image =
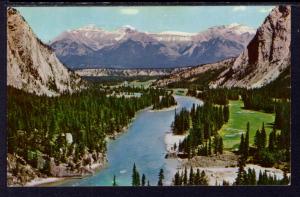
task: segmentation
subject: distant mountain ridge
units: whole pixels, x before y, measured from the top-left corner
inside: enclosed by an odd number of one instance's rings
[[[32,30],[17,10],[13,8],[8,8],[7,13],[7,81],[7,85],[22,90],[39,95],[56,96],[64,92],[68,92],[71,93],[82,88],[84,85],[80,77],[73,72],[67,69],[58,59],[50,47],[42,43],[35,35]]]
[[[209,28],[208,30],[198,33],[172,32],[151,33],[147,32],[141,32],[129,26],[123,27],[115,31],[107,31],[93,26],[89,26],[64,32],[54,39],[49,44],[55,51],[56,54],[61,61],[73,69],[84,68],[160,68],[183,67],[214,62],[239,55],[254,36],[255,30],[249,27],[237,24],[232,24]]]
[[[179,68],[163,69],[159,68],[151,69],[144,68],[146,69],[119,69],[109,68],[89,69],[83,69],[75,70],[74,72],[80,76],[83,77],[101,77],[106,76],[125,77],[144,76],[164,76],[182,70],[188,69],[188,67],[184,67],[186,68]]]

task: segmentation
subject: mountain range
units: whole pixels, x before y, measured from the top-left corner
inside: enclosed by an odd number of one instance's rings
[[[249,27],[237,24],[218,26],[210,28],[205,31],[197,33],[171,32],[172,31],[157,33],[141,32],[130,26],[125,26],[114,31],[107,31],[93,26],[89,26],[73,30],[65,31],[49,43],[59,59],[71,69],[88,68],[161,68],[184,67],[214,62],[229,58],[238,56],[245,48],[255,34],[255,30]]]
[[[222,72],[208,82],[210,88],[226,87],[229,88],[235,87],[252,88],[258,88],[266,85],[275,80],[283,73],[291,73],[286,71],[291,68],[291,10],[290,6],[276,6],[266,18],[263,23],[258,29],[254,37],[244,50],[238,57],[225,60],[216,63],[196,66],[192,68],[176,72],[155,82],[155,85],[160,86],[165,86],[174,83],[186,81],[192,82],[208,74],[208,72],[221,70]],[[285,76],[289,78],[291,76]]]
[[[85,86],[79,75],[84,76],[95,76],[120,75],[124,76],[143,75],[164,75],[161,79],[157,80],[154,85],[159,86],[164,86],[174,83],[188,81],[194,81],[207,75],[211,76],[207,82],[210,88],[225,87],[229,88],[234,87],[255,88],[263,86],[275,80],[283,73],[291,68],[291,6],[278,6],[272,10],[253,36],[249,28],[235,24],[228,26],[214,27],[204,32],[197,34],[190,34],[179,32],[165,32],[157,34],[151,33],[141,33],[131,27],[125,27],[115,32],[108,32],[91,26],[83,29],[69,31],[64,33],[51,43],[51,47],[41,42],[17,10],[12,8],[8,8],[7,33],[7,85],[39,95],[57,96],[64,92],[73,92],[81,89]],[[153,46],[159,47],[160,55],[172,54],[173,62],[178,61],[182,58],[177,58],[175,51],[181,51],[181,54],[190,54],[199,57],[206,53],[212,55],[212,59],[217,57],[216,54],[220,54],[220,61],[202,64],[198,62],[198,66],[190,67],[186,64],[182,65],[186,69],[166,69],[174,65],[169,64],[163,70],[139,69],[132,70],[126,69],[128,65],[121,65],[122,70],[114,69],[89,69],[73,72],[68,68],[79,68],[71,65],[67,66],[59,60],[64,61],[60,54],[75,62],[81,62],[86,60],[92,62],[96,51],[105,51],[112,54],[116,60],[124,59],[130,61],[137,58],[146,61],[152,61],[163,62],[167,59],[161,58]],[[241,52],[234,57],[232,49],[225,55],[220,50],[234,45],[220,45],[220,39],[223,43],[238,43]],[[194,46],[182,51],[189,44]],[[79,67],[87,68],[87,64],[83,64]],[[136,64],[137,67],[147,64]],[[54,54],[54,44],[57,48]],[[163,66],[159,64],[151,64],[157,66]],[[246,40],[251,40],[248,45]],[[96,41],[86,39],[88,37]],[[73,55],[69,56],[71,50]],[[85,56],[88,51],[89,56]],[[127,54],[126,59],[123,54]],[[196,60],[192,58],[191,62]],[[93,66],[97,68],[98,64]]]

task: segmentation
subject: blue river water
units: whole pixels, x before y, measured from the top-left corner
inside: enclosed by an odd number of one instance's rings
[[[158,111],[153,111],[148,108],[137,113],[135,118],[127,131],[122,134],[115,140],[109,140],[107,155],[108,163],[107,167],[96,173],[92,176],[85,177],[81,179],[71,179],[58,184],[57,186],[112,186],[113,175],[116,175],[116,181],[119,186],[131,186],[131,179],[133,164],[135,163],[140,176],[145,173],[146,179],[150,181],[150,185],[157,185],[159,170],[163,167],[165,178],[164,184],[169,185],[176,170],[178,163],[177,159],[165,159],[166,149],[164,140],[166,132],[170,131],[171,124],[174,119],[175,109]],[[193,104],[198,105],[202,103],[202,101],[191,97],[183,96],[174,96],[178,104],[176,110],[178,112],[184,107],[190,110]]]

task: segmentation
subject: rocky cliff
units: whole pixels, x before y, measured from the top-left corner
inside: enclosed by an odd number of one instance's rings
[[[236,87],[255,88],[263,86],[274,80],[286,69],[291,65],[291,51],[290,47],[291,41],[291,10],[290,6],[279,6],[274,8],[257,31],[254,37],[242,54],[240,54],[234,62],[233,66],[221,73],[217,80],[210,84],[211,87]]]
[[[41,42],[35,35],[32,30],[18,11],[12,8],[8,8],[7,15],[7,85],[32,93],[39,95],[56,96],[63,92],[73,92],[80,89],[82,86],[81,78],[65,67],[57,58],[55,54],[51,49],[51,48]]]

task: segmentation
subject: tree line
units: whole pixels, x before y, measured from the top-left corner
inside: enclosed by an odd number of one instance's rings
[[[227,105],[229,102],[229,100],[238,100],[239,98],[240,91],[241,90],[237,89],[218,88],[214,89],[206,89],[199,91],[198,91],[194,89],[189,89],[188,91],[188,95],[196,97],[204,101],[205,102],[209,102],[214,104],[223,105]]]
[[[153,109],[159,109],[168,108],[177,104],[176,100],[175,99],[172,94],[172,92],[164,91],[166,92],[158,92],[155,94],[153,94]]]
[[[266,167],[272,167],[276,163],[285,162],[289,162],[290,158],[290,147],[287,141],[285,132],[280,131],[276,130],[276,126],[274,124],[268,137],[268,139],[264,122],[261,129],[256,131],[254,139],[254,146],[250,147],[249,142],[249,138],[250,126],[249,121],[247,124],[246,135],[242,134],[240,143],[239,148],[239,153],[246,162],[249,156],[252,156],[252,161]],[[251,147],[251,153],[249,152]]]
[[[188,174],[187,169],[186,165],[184,171],[180,173],[181,172],[177,171],[173,179],[173,185],[178,186],[185,186],[190,185],[188,186],[197,185],[208,185],[208,179],[203,169],[201,172],[198,168],[194,173],[193,167],[191,165],[189,173]]]

